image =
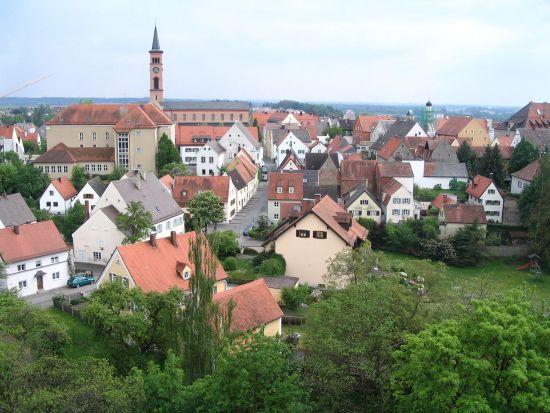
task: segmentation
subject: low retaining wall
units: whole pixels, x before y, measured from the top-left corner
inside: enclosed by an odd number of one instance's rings
[[[492,257],[513,257],[515,256],[520,257],[524,257],[528,255],[530,251],[529,245],[513,245],[511,246],[487,246],[486,249],[487,254]]]

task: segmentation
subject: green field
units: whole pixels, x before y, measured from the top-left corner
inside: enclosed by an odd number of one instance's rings
[[[520,288],[526,287],[533,290],[534,297],[545,300],[550,300],[550,274],[544,274],[540,279],[536,279],[528,270],[520,271],[515,270],[518,266],[524,264],[526,260],[508,259],[501,259],[503,260],[485,262],[475,267],[464,268],[448,266],[447,271],[448,276],[445,281],[440,287],[455,290],[462,288],[473,291],[478,290],[483,286],[487,291],[494,293],[501,293]],[[384,251],[384,254],[392,264],[397,264],[405,262],[412,263],[420,259],[410,255]]]

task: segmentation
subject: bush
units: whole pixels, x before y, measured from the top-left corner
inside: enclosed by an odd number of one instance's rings
[[[239,246],[236,234],[230,230],[224,231],[217,231],[212,233],[208,235],[208,239],[211,246],[214,252],[221,261],[228,257],[233,257],[237,253]]]
[[[259,254],[255,249],[246,247],[245,249],[244,247],[243,253],[249,255],[253,255],[255,256]]]
[[[419,248],[418,252],[420,257],[429,259],[433,261],[440,261],[449,264],[456,262],[456,253],[453,246],[449,240],[437,240],[429,239],[427,240],[421,240],[419,243]]]
[[[502,245],[502,242],[501,233],[497,233],[493,232],[488,234],[486,240],[486,245],[489,246],[498,246]]]
[[[223,263],[223,266],[224,270],[229,271],[233,271],[237,269],[238,267],[238,262],[236,258],[234,257],[227,257]]]
[[[289,287],[283,288],[281,295],[281,299],[284,306],[290,310],[296,310],[303,303],[309,303],[311,300],[311,293],[312,289],[307,285],[300,285],[295,288]]]
[[[467,225],[457,231],[451,239],[451,243],[452,243],[457,255],[456,265],[461,266],[472,266],[476,265],[482,260],[485,243],[485,232],[481,229],[477,223],[472,225]]]
[[[259,270],[261,274],[266,275],[271,275],[275,276],[284,274],[285,270],[284,266],[279,259],[275,258],[269,258],[261,263]]]
[[[70,302],[70,304],[74,306],[79,304],[83,301],[79,298],[75,299],[72,299]]]

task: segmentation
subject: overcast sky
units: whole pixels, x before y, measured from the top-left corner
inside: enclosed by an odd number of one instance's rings
[[[523,106],[528,100],[549,101],[550,94],[550,0],[410,0],[347,1],[300,0],[254,1],[226,0],[141,1],[137,0],[45,1],[0,0],[0,62],[0,95],[47,74],[52,76],[13,95],[31,97],[54,96],[83,97],[148,97],[148,55],[156,18],[164,60],[164,88],[166,98],[292,100],[308,101],[406,103],[424,102],[428,97],[435,103],[480,104]]]

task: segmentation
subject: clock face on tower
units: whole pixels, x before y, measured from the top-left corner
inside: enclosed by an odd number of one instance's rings
[[[160,70],[159,67],[154,67],[153,70],[154,73],[159,73]]]

